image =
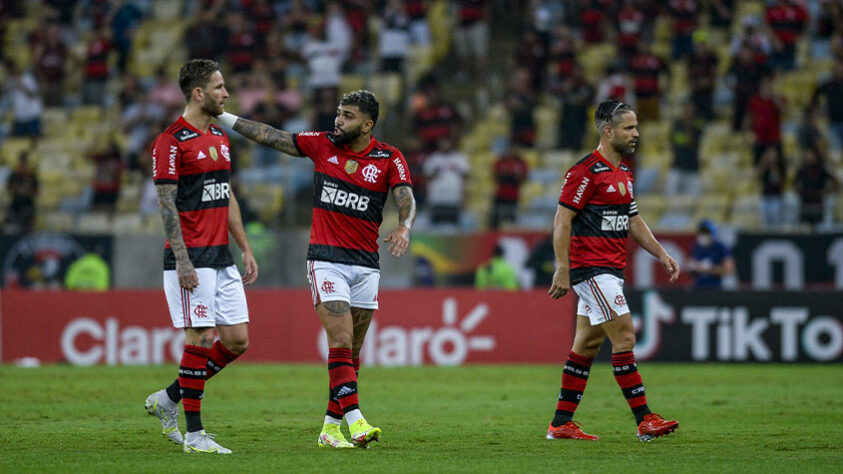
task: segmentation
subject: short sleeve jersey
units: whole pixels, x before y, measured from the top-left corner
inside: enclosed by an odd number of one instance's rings
[[[307,259],[379,268],[378,243],[378,233],[382,218],[382,212],[390,190],[397,186],[412,185],[409,169],[402,153],[396,148],[372,138],[368,146],[357,154],[346,146],[333,143],[331,135],[324,132],[304,132],[294,135],[294,142],[299,151],[314,162],[314,190],[311,232]]]
[[[571,284],[575,284],[602,273],[611,273],[623,279],[623,270],[626,264],[626,242],[630,218],[639,214],[633,195],[633,172],[623,163],[616,168],[596,150],[570,168],[565,176],[558,204],[577,212],[572,222],[569,256]]]
[[[179,214],[183,239],[191,262],[196,267],[223,267],[234,264],[229,248],[228,221],[230,190],[230,156],[229,139],[222,129],[213,125],[204,133],[191,126],[182,116],[155,139],[152,149],[154,182],[158,184],[177,184],[176,206]],[[175,257],[167,241],[164,256],[164,270],[175,270]]]

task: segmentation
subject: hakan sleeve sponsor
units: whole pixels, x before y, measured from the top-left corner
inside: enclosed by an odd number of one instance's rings
[[[396,152],[390,159],[388,167],[388,176],[390,189],[398,185],[408,185],[412,186],[412,182],[408,166],[404,157],[400,152]]]
[[[153,178],[157,184],[177,184],[179,176],[178,166],[181,152],[175,138],[169,134],[160,134],[152,145],[153,170]]]
[[[319,152],[326,144],[327,140],[324,132],[302,132],[293,135],[294,143],[301,153],[315,162],[318,157]]]
[[[566,173],[559,199],[559,204],[576,211],[582,210],[593,194],[596,188],[594,177],[585,166],[574,166]]]

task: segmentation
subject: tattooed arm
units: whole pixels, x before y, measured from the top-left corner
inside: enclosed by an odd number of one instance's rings
[[[409,245],[410,231],[416,218],[416,205],[411,186],[402,185],[394,188],[393,193],[399,212],[399,226],[388,235],[383,241],[389,242],[389,250],[392,255],[397,256],[401,256],[405,253]]]
[[[177,193],[177,184],[156,184],[159,208],[162,216],[165,235],[175,256],[177,276],[181,287],[190,290],[198,286],[198,276],[192,263],[189,258],[183,238],[178,212],[175,202]]]
[[[299,157],[303,156],[295,144],[292,133],[274,128],[266,124],[245,119],[229,113],[225,112],[217,118],[220,123],[230,127],[245,137],[250,139],[256,142],[270,147],[289,155]]]

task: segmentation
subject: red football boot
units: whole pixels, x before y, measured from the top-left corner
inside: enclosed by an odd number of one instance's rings
[[[661,416],[655,413],[651,413],[644,416],[643,421],[638,425],[637,434],[640,441],[644,442],[649,441],[655,438],[669,434],[678,428],[678,422],[674,420],[666,420]]]
[[[581,429],[581,424],[574,421],[570,421],[558,427],[555,427],[551,424],[548,429],[546,436],[546,438],[551,440],[556,439],[568,439],[591,440],[599,440],[598,436],[585,433]]]

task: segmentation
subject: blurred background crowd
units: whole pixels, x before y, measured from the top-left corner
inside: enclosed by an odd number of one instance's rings
[[[184,99],[176,83],[179,66],[190,57],[220,61],[231,98],[227,110],[292,132],[331,129],[339,96],[362,87],[377,93],[382,113],[374,135],[402,149],[410,165],[420,214],[415,232],[441,235],[499,230],[549,230],[564,171],[594,147],[598,137],[592,121],[595,104],[611,97],[632,104],[638,112],[642,146],[627,162],[635,169],[638,207],[654,231],[694,233],[703,219],[728,229],[800,233],[840,231],[843,201],[836,199],[843,170],[843,5],[840,0],[450,0],[65,0],[0,1],[0,55],[3,90],[0,102],[0,181],[8,186],[0,198],[4,235],[38,232],[162,236],[148,150],[153,139],[183,111]],[[307,229],[313,185],[311,164],[253,144],[232,133],[233,178],[249,232],[258,243],[272,230]],[[384,223],[394,223],[395,210],[388,208]]]

